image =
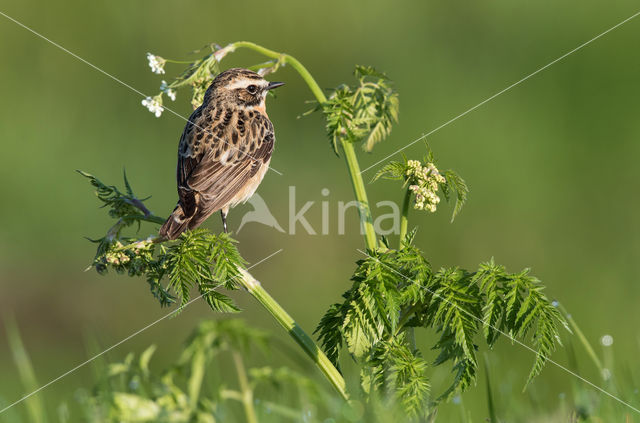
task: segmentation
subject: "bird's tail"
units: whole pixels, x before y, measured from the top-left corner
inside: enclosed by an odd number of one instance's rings
[[[186,216],[180,204],[178,204],[172,213],[160,229],[159,234],[160,237],[167,240],[173,240],[179,237],[181,233],[185,231],[189,227],[189,223],[193,217]]]

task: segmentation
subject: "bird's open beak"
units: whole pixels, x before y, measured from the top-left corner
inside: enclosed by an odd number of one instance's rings
[[[267,87],[267,90],[270,90],[281,86],[285,84],[284,82],[270,82]]]

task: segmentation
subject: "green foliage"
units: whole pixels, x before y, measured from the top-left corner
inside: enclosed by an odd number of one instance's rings
[[[252,398],[251,405],[259,422],[299,422],[320,423],[330,421],[345,423],[357,421],[377,422],[404,421],[404,408],[399,404],[388,402],[384,404],[374,402],[363,405],[363,398],[356,394],[351,402],[346,403],[327,390],[328,386],[289,368],[268,366],[261,363],[263,355],[255,354],[255,346],[263,353],[271,352],[273,342],[266,333],[247,327],[241,320],[202,321],[188,338],[179,357],[170,365],[161,369],[151,367],[155,348],[151,346],[138,355],[130,353],[122,361],[109,364],[104,376],[90,393],[82,391],[77,396],[83,407],[84,417],[76,420],[90,423],[109,422],[209,423],[213,422],[248,421],[242,409],[246,398]],[[409,357],[403,357],[401,352],[390,351],[394,361],[394,376],[389,379],[389,383],[401,383],[408,389],[424,389],[423,385],[402,383],[407,376],[419,369],[419,363],[405,362]],[[230,358],[234,358],[232,366],[227,365]],[[246,385],[241,382],[242,374],[246,379]]]
[[[125,193],[121,192],[116,186],[104,184],[94,176],[78,169],[77,172],[89,180],[92,186],[96,188],[95,193],[99,200],[103,203],[103,207],[108,207],[108,213],[110,217],[122,219],[123,223],[127,226],[144,219],[150,214],[143,206],[143,202],[151,197],[139,200],[135,197],[126,175],[126,172],[122,172],[125,186]]]
[[[520,342],[531,339],[537,355],[527,383],[539,373],[548,357],[559,341],[558,325],[567,325],[563,317],[542,292],[542,286],[538,280],[528,275],[528,270],[512,275],[491,261],[482,264],[477,272],[470,272],[454,267],[433,272],[429,263],[418,249],[407,242],[401,250],[367,251],[367,259],[359,260],[352,281],[352,287],[343,295],[344,301],[331,306],[316,330],[325,351],[337,365],[339,352],[344,347],[360,363],[363,388],[397,398],[411,414],[426,416],[431,411],[430,407],[475,384],[478,367],[478,339],[481,333],[490,349],[501,334]],[[429,387],[427,372],[429,367],[419,351],[411,348],[404,333],[411,328],[423,328],[440,336],[432,348],[437,353],[430,366],[450,364],[453,372],[453,382],[430,403],[426,397]]]
[[[229,298],[215,291],[222,285],[231,289],[235,288],[233,281],[239,274],[238,268],[243,262],[233,244],[233,240],[226,234],[214,235],[204,229],[196,229],[182,234],[178,243],[172,245],[167,248],[163,248],[164,252],[160,254],[158,260],[169,280],[168,288],[180,293],[182,307],[189,301],[191,289],[195,286],[213,310],[229,312],[238,310]],[[223,254],[230,250],[234,251],[228,255]],[[222,261],[224,265],[216,264]],[[225,279],[220,279],[221,274]],[[224,271],[218,271],[221,267]]]
[[[85,407],[85,422],[161,422],[165,423],[210,422],[225,421],[232,416],[241,417],[237,405],[245,393],[228,387],[226,383],[220,381],[216,384],[207,383],[208,378],[215,377],[215,372],[210,371],[212,364],[222,361],[225,355],[241,353],[245,359],[250,358],[253,347],[258,346],[264,351],[268,349],[269,339],[265,332],[247,327],[241,320],[224,320],[202,322],[189,337],[180,356],[172,366],[160,371],[150,371],[150,362],[156,348],[152,345],[137,357],[131,352],[122,362],[110,364],[104,380],[98,384],[96,394],[83,399]],[[267,367],[249,368],[250,390],[266,383],[271,383],[270,390],[280,390],[283,382],[295,382],[294,389],[302,395],[315,399],[319,392],[317,385],[293,371]],[[303,414],[302,410],[288,408],[299,416]]]
[[[411,417],[420,416],[426,416],[425,412],[429,411],[428,396],[430,387],[426,372],[428,364],[421,356],[419,351],[412,351],[404,342],[404,337],[400,335],[386,342],[377,343],[367,360],[367,367],[362,369],[362,381],[364,392],[369,392],[374,389],[380,392],[391,392],[390,399],[399,402],[407,415]]]
[[[483,299],[479,294],[479,289],[477,285],[470,283],[471,274],[457,268],[442,269],[434,275],[433,294],[431,303],[425,311],[427,320],[430,320],[430,326],[440,333],[440,337],[433,348],[440,351],[433,365],[439,365],[451,360],[453,366],[454,380],[451,386],[441,395],[441,399],[449,398],[453,393],[465,390],[475,382],[477,369],[476,346],[473,341],[479,329],[481,304]]]
[[[529,334],[537,352],[536,359],[527,380],[527,384],[541,371],[547,359],[560,341],[558,326],[560,324],[570,331],[568,324],[557,308],[549,301],[543,292],[544,287],[538,279],[529,275],[529,268],[519,273],[509,274],[503,266],[497,265],[492,260],[482,264],[473,279],[483,292],[486,300],[483,310],[484,335],[487,342],[491,347],[501,334],[518,339],[527,339]]]
[[[404,180],[403,186],[407,184],[407,173],[408,169],[407,160],[404,156],[404,162],[400,162],[392,161],[387,163],[378,170],[375,175],[371,182],[373,182],[381,178],[391,180]]]
[[[133,194],[125,177],[127,194],[124,194],[114,186],[107,186],[93,176],[82,172],[97,190],[98,197],[108,209],[110,216],[120,218],[104,237],[93,241],[99,245],[92,265],[99,274],[106,274],[110,268],[118,273],[145,277],[152,293],[162,306],[167,306],[176,302],[183,306],[190,302],[192,289],[196,289],[213,311],[234,312],[239,310],[230,298],[217,290],[222,287],[232,290],[238,287],[234,281],[240,276],[239,269],[244,263],[235,245],[235,241],[226,234],[215,235],[204,229],[184,232],[176,242],[170,245],[160,245],[157,238],[140,239],[121,236],[122,223],[123,217],[129,217],[136,222],[149,221],[161,224],[162,220],[148,212],[141,214],[134,211],[147,208]]]
[[[78,388],[74,397],[52,409],[40,404],[32,405],[40,396],[28,398],[26,410],[15,406],[3,414],[4,421],[17,422],[57,421],[64,422],[155,422],[168,423],[189,422],[246,421],[239,405],[243,393],[233,388],[236,384],[232,374],[226,373],[229,354],[240,354],[246,363],[250,389],[260,422],[304,421],[309,423],[366,421],[372,423],[417,421],[404,415],[413,405],[378,397],[376,389],[369,393],[355,391],[349,404],[336,399],[326,385],[289,368],[266,366],[254,359],[253,346],[268,353],[273,343],[265,333],[247,326],[241,320],[229,320],[201,322],[188,338],[182,351],[173,363],[160,369],[154,360],[156,349],[153,345],[136,354],[128,354],[120,361],[102,364],[102,358],[95,360],[96,374],[101,375],[92,389]],[[607,399],[607,395],[576,382],[566,397],[562,397],[556,409],[547,411],[542,420],[552,422],[581,421],[626,421],[632,418],[632,412]],[[385,344],[391,351],[380,351],[378,365],[393,362],[382,381],[392,392],[396,380],[405,378],[415,383],[403,384],[407,389],[421,391],[417,394],[404,395],[409,399],[428,398],[428,379],[415,376],[426,373],[418,355],[406,353],[409,348],[400,335],[395,344]],[[525,421],[539,413],[539,403],[512,389],[512,385],[505,381],[495,386],[487,375],[488,405],[490,421],[497,422],[497,416],[506,421]],[[21,375],[30,362],[27,352],[21,345],[20,335],[10,319],[6,319],[10,347]],[[636,389],[632,379],[638,374],[638,368],[625,365],[621,369],[627,377],[608,379],[608,385],[617,392],[629,393]],[[25,393],[35,389],[35,376],[22,377]],[[494,401],[491,389],[500,390],[501,401]],[[570,367],[575,368],[575,358],[570,348]],[[630,403],[637,406],[637,401],[628,393]],[[423,421],[433,422],[434,412]],[[608,350],[609,358],[613,360],[613,351]],[[423,403],[415,403],[414,407],[424,407]],[[618,375],[614,368],[611,375]]]
[[[455,204],[451,219],[452,223],[467,200],[469,190],[464,180],[456,173],[452,170],[448,169],[442,173],[446,181],[446,183],[439,185],[443,192],[444,197],[448,201],[453,197],[455,197]]]
[[[206,90],[217,74],[220,73],[219,62],[214,53],[218,47],[214,46],[210,46],[211,52],[203,57],[197,59],[190,63],[186,69],[171,83],[166,86],[161,86],[161,92],[165,92],[172,89],[177,89],[183,86],[190,86],[192,89],[192,94],[191,103],[194,109],[198,107],[203,101]],[[199,50],[193,53],[198,53],[202,51]]]
[[[431,272],[428,262],[415,254],[417,250],[411,247],[404,250],[399,254],[395,251],[369,252],[369,257],[357,262],[358,266],[352,278],[353,285],[343,296],[345,302],[333,304],[316,329],[324,349],[337,364],[337,354],[344,342],[349,353],[363,365],[361,382],[366,392],[376,391],[390,394],[388,399],[401,401],[409,415],[421,415],[429,410],[424,406],[429,385],[425,376],[426,364],[417,351],[412,351],[399,343],[400,331],[413,314],[410,310],[413,303],[423,301],[428,294],[416,288],[408,281],[417,280],[426,281]]]
[[[343,337],[341,329],[343,321],[343,310],[340,304],[332,304],[323,316],[316,330],[317,335],[323,342],[324,351],[327,356],[338,369],[339,367],[339,353],[343,343]]]
[[[356,66],[354,74],[359,83],[355,86],[340,85],[329,95],[327,101],[318,105],[317,109],[322,111],[327,121],[326,129],[334,150],[337,155],[339,141],[344,141],[356,143],[361,141],[364,150],[370,152],[376,144],[386,138],[391,132],[392,124],[398,120],[399,102],[397,93],[391,88],[390,81],[387,76],[371,67]]]
[[[420,408],[429,388],[427,380],[422,376],[427,364],[400,343],[389,343],[387,349],[378,351],[375,357],[386,370],[383,384],[399,391],[401,395],[387,400],[363,403],[364,398],[355,393],[352,402],[336,401],[335,396],[326,390],[326,385],[289,368],[255,364],[255,347],[265,354],[272,350],[272,341],[266,333],[249,327],[238,319],[201,322],[188,338],[179,357],[169,367],[154,370],[152,360],[156,347],[151,346],[138,355],[130,353],[122,361],[109,364],[103,378],[89,395],[85,392],[78,396],[84,411],[83,422],[114,422],[204,423],[225,421],[247,421],[240,405],[247,396],[254,399],[251,403],[260,422],[303,421],[313,423],[332,421],[343,423],[358,421],[377,422],[410,421]],[[224,369],[230,357],[235,358],[231,369]],[[239,376],[246,373],[247,383],[244,388]],[[233,370],[237,375],[238,383],[231,372],[224,370]]]

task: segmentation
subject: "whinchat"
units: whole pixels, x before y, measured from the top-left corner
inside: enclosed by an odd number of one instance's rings
[[[220,209],[224,231],[227,232],[226,217],[229,209],[251,197],[261,182],[269,166],[275,142],[274,128],[266,113],[265,100],[268,91],[284,84],[281,82],[269,82],[257,73],[246,69],[232,68],[218,75],[207,89],[202,105],[191,114],[180,139],[178,151],[177,180],[179,201],[171,215],[160,229],[159,237],[170,240],[175,239],[185,230],[197,228],[213,213]]]

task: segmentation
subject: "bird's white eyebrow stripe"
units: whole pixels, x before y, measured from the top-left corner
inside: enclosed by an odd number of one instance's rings
[[[261,88],[265,88],[268,84],[268,81],[264,80],[248,79],[240,79],[227,86],[227,89],[231,90],[241,88],[245,88],[249,86],[250,85],[257,85],[261,87]]]

